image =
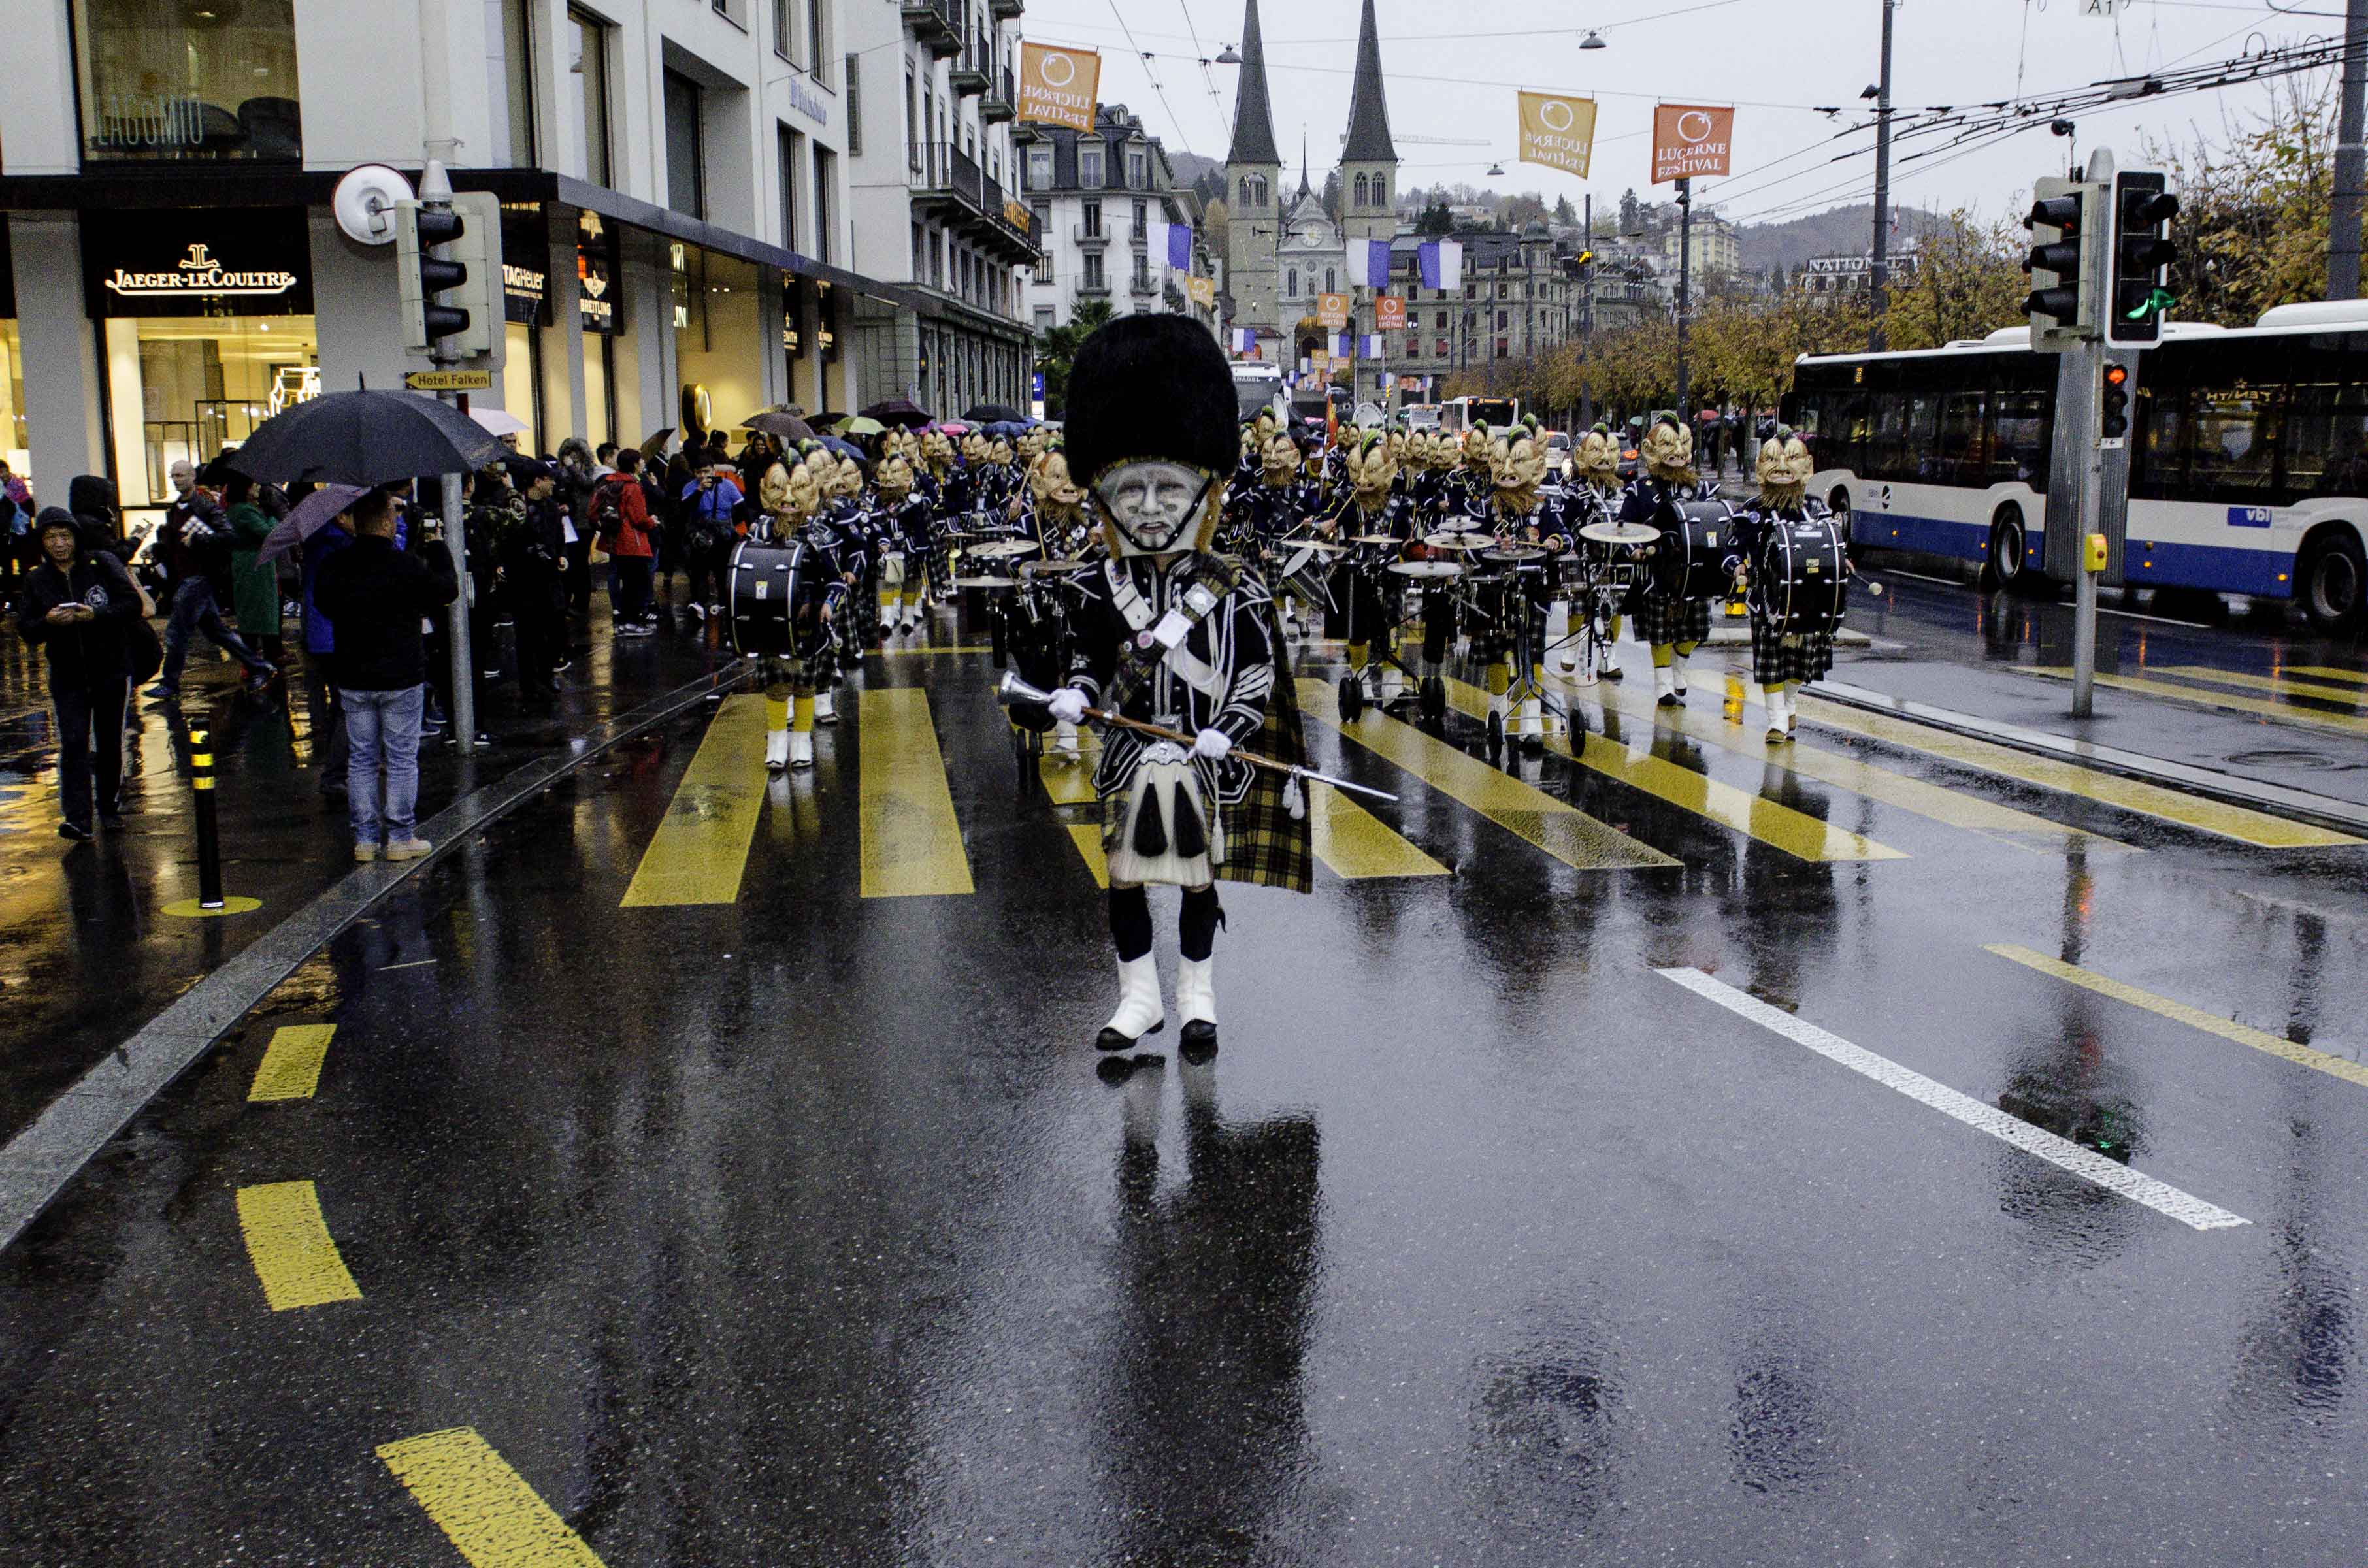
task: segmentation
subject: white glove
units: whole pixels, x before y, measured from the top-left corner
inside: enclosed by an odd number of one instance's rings
[[[1075,688],[1064,687],[1052,693],[1046,704],[1048,710],[1056,721],[1073,724],[1083,721],[1087,704],[1084,694]]]
[[[1224,732],[1211,728],[1199,731],[1193,747],[1194,755],[1213,762],[1223,760],[1233,748],[1234,743]]]

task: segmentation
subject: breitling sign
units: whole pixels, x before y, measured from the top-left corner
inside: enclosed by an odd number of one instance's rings
[[[222,210],[188,209],[174,210],[89,211],[83,218],[86,301],[93,317],[295,314],[313,311],[309,233],[302,209]]]
[[[1065,126],[1089,132],[1095,129],[1099,64],[1099,52],[1022,41],[1020,48],[1018,118],[1021,120]]]

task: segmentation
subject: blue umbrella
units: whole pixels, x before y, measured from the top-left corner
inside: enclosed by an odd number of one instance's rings
[[[367,488],[329,483],[302,498],[274,528],[258,551],[258,563],[268,563],[295,551],[311,535],[368,492]]]
[[[824,448],[837,455],[861,462],[867,460],[865,453],[856,445],[837,437],[825,435],[818,437]]]

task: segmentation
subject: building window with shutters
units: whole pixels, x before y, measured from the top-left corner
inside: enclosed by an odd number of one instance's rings
[[[1099,144],[1088,146],[1081,144],[1078,150],[1079,183],[1082,188],[1099,189],[1105,186],[1105,149]]]

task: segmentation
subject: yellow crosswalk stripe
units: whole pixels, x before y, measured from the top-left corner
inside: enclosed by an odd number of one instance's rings
[[[2368,673],[2329,666],[2292,666],[2289,673],[2320,678],[2368,686]]]
[[[1550,677],[1568,692],[1581,694],[1606,708],[1753,760],[1774,761],[1786,771],[1939,822],[2027,849],[2055,851],[2071,847],[2139,853],[2135,846],[1988,801],[1971,792],[1940,787],[1869,762],[1794,741],[1772,747],[1764,741],[1764,721],[1738,725],[1704,712],[1658,707],[1651,692],[1605,682],[1585,688],[1566,677]]]
[[[1583,871],[1678,866],[1680,862],[1407,724],[1370,709],[1353,724],[1342,722],[1333,686],[1324,680],[1302,677],[1299,684],[1301,706],[1309,714],[1565,864]]]
[[[360,1299],[362,1294],[346,1267],[326,1227],[314,1184],[307,1179],[242,1187],[236,1194],[237,1210],[248,1255],[271,1310],[278,1312]]]
[[[974,887],[925,687],[865,688],[860,709],[860,893],[865,898],[972,894]]]
[[[2317,1051],[2156,994],[2086,969],[2058,960],[2016,944],[1989,944],[1985,950],[2079,987],[2295,1063],[2368,1088],[2368,1065]]]
[[[620,907],[632,908],[735,903],[766,790],[766,704],[761,695],[730,696],[718,709],[628,887]]]
[[[2235,696],[2139,677],[2099,673],[2093,677],[2098,686],[2207,707],[2248,713],[2293,726],[2368,735],[2368,719],[2305,711],[2289,704]],[[2030,667],[2024,673],[2068,683],[2075,674],[2069,667]]]
[[[1091,783],[1097,756],[1087,749],[1074,763],[1049,751],[1039,759],[1039,773],[1049,797],[1057,807],[1087,806],[1099,798]],[[1099,819],[1078,820],[1084,813],[1064,813],[1064,824],[1098,886],[1106,890],[1109,886],[1107,863]]]
[[[246,1096],[250,1102],[266,1102],[311,1097],[315,1092],[328,1045],[336,1027],[332,1024],[280,1026],[275,1029]]]
[[[2362,841],[2343,834],[2203,798],[1882,714],[1873,713],[1817,699],[1804,691],[1799,698],[1803,716],[1828,727],[2183,826],[2260,846],[2283,848],[2351,845]]]
[[[1308,785],[1306,790],[1311,815],[1313,847],[1317,858],[1335,874],[1346,880],[1443,876],[1448,869],[1343,792],[1325,785]]]
[[[2240,687],[2354,706],[2368,703],[2368,690],[2333,687],[2291,678],[2286,675],[2267,676],[2196,665],[2146,666],[2150,674]]]
[[[604,1568],[600,1559],[473,1428],[459,1427],[381,1445],[375,1452],[472,1568]]]
[[[1679,808],[1808,861],[1871,861],[1907,858],[1905,853],[1777,802],[1748,793],[1650,754],[1648,746],[1631,747],[1589,732],[1576,747],[1565,735],[1549,735],[1546,749]],[[1471,717],[1485,718],[1488,708],[1486,692],[1463,681],[1449,680],[1447,684],[1450,704]]]

